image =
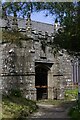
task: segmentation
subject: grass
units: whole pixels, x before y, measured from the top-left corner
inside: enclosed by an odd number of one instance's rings
[[[2,103],[3,110],[2,115],[3,118],[13,118],[15,120],[15,118],[22,118],[20,119],[26,118],[32,113],[36,111],[37,110],[37,106],[36,103],[46,104],[50,105],[48,104],[52,105],[51,104],[55,106],[61,106],[59,105],[63,106],[62,105],[66,106],[66,108],[71,104],[73,103],[70,103],[71,99],[73,99],[77,97],[78,89],[76,88],[74,89],[69,90],[69,89],[65,91],[65,99],[63,100],[50,100],[52,99],[44,100],[40,100],[36,101],[28,100],[24,98],[21,97],[21,94],[19,94],[19,91],[12,91],[12,94],[9,96],[3,96]],[[73,118],[77,116],[80,117],[80,107],[78,103],[76,103],[74,107],[74,104],[73,107],[70,108],[69,114],[71,117],[72,118]],[[78,120],[77,118],[76,120]]]
[[[78,86],[73,89],[66,89],[65,92],[65,98],[66,100],[77,99],[78,97]]]
[[[58,106],[59,105],[66,100],[56,100],[46,99],[44,100],[38,100],[37,103],[45,104],[50,105]]]
[[[35,102],[35,101],[28,100],[24,98],[20,97],[10,96],[5,96],[7,97],[4,96],[2,100],[2,118],[7,118],[5,119],[10,118],[14,118],[12,119],[19,118],[27,118],[28,116],[29,115],[34,112],[36,111],[37,107],[36,103]]]
[[[2,105],[0,100],[0,120],[1,120],[2,116]]]
[[[65,92],[65,99],[71,101],[69,100],[75,99],[74,103],[72,104],[71,102],[72,105],[69,110],[68,114],[71,118],[71,120],[80,120],[80,102],[78,100],[78,86],[77,85],[73,87],[75,88],[73,89],[67,89]]]

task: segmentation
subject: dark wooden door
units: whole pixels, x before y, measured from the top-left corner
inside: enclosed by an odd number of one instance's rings
[[[37,90],[37,100],[42,99],[47,99],[47,92],[48,94],[47,89],[47,70],[45,68],[41,67],[37,67],[36,69],[35,82],[35,86]]]

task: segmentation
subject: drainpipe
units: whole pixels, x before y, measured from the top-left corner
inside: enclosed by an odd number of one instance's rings
[[[78,60],[78,101],[80,101],[80,57]]]

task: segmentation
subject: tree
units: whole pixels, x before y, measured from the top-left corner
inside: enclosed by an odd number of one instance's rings
[[[56,33],[54,41],[54,44],[58,44],[60,47],[61,48],[67,49],[68,52],[75,55],[78,55],[80,51],[80,31],[79,33],[80,29],[80,24],[79,20],[80,22],[80,17],[79,12],[78,14],[80,7],[79,9],[79,4],[75,5],[72,4],[70,9],[70,7],[69,6],[65,14],[67,15],[63,16],[64,17],[60,19],[63,19],[61,20],[62,30],[60,30],[59,28],[58,33]]]
[[[29,12],[34,12],[34,11],[38,12],[42,10],[46,10],[47,12],[46,11],[46,16],[50,14],[53,16],[54,15],[55,15],[60,24],[62,28],[62,29],[60,28],[56,34],[54,40],[53,45],[55,44],[60,50],[60,48],[63,49],[68,49],[66,50],[70,53],[68,54],[74,54],[78,53],[79,55],[80,49],[80,31],[79,33],[80,29],[80,2],[72,3],[74,2],[59,2],[61,3],[57,2],[4,2],[6,3],[2,3],[2,7],[3,15],[4,16],[12,14],[15,16],[26,17],[26,16],[29,10]]]
[[[37,11],[43,10],[47,10],[47,12],[48,10],[47,15],[51,14],[54,15],[54,13],[61,26],[57,33],[55,35],[53,45],[55,44],[59,49],[62,48],[60,49],[65,49],[70,53],[68,54],[79,55],[80,53],[80,31],[79,33],[80,29],[80,2],[72,3],[74,2],[63,2],[57,3],[59,2],[48,3],[49,2],[45,3],[39,3],[36,8]],[[37,7],[40,6],[42,7]]]

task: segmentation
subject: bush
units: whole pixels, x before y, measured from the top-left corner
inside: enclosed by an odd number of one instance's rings
[[[70,116],[72,120],[80,120],[80,102],[78,100],[75,105],[75,106],[72,107],[69,112],[69,116]]]

